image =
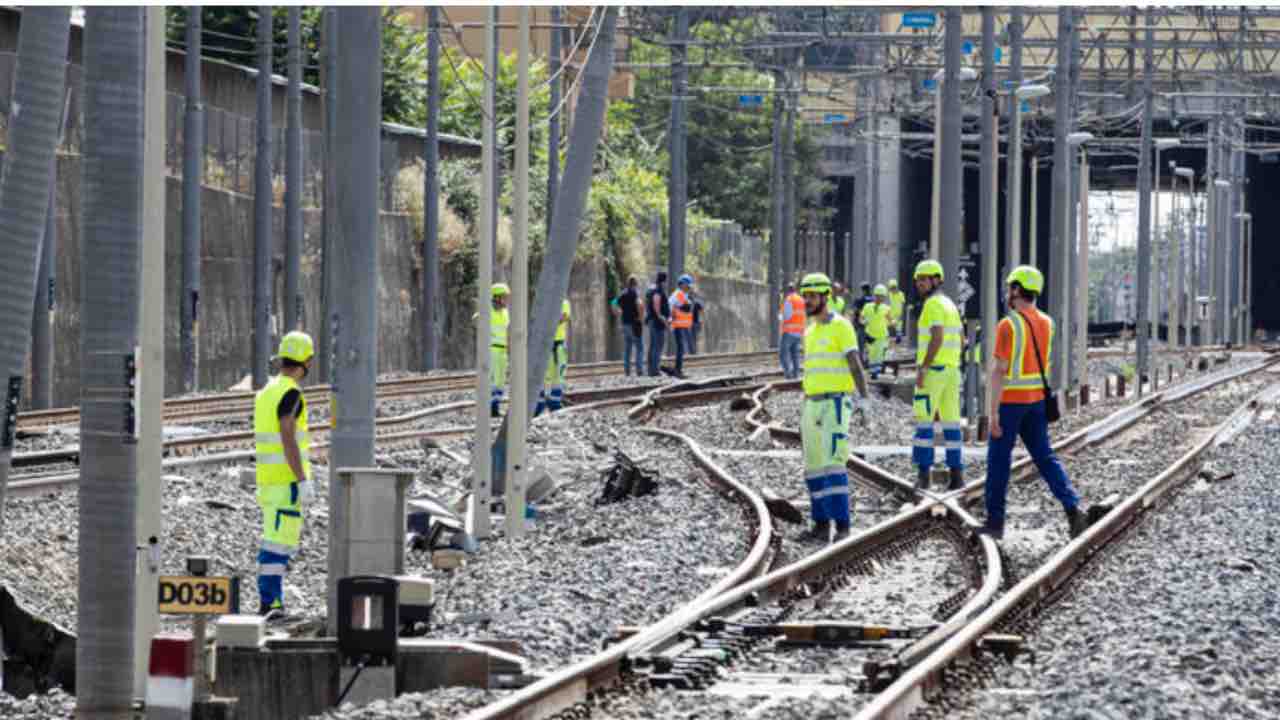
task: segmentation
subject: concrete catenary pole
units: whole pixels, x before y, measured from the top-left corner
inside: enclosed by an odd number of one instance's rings
[[[996,184],[998,173],[996,156],[998,141],[995,135],[998,116],[994,53],[995,49],[994,9],[985,5],[982,10],[983,92],[981,125],[980,194],[981,215],[980,220],[980,241],[983,264],[979,285],[981,289],[982,349],[978,379],[982,389],[981,404],[972,414],[983,417],[990,406],[985,370],[993,343],[998,307],[998,296],[1002,283],[998,275],[997,205]]]
[[[1079,262],[1078,241],[1078,228],[1081,179],[1080,158],[1083,152],[1075,152],[1075,145],[1068,147],[1068,161],[1070,168],[1068,215],[1068,231],[1063,264],[1065,288],[1077,288],[1076,268]],[[1079,95],[1082,85],[1081,62],[1082,58],[1080,33],[1076,21],[1085,22],[1085,15],[1077,16],[1073,10],[1069,68],[1070,88],[1070,121],[1072,130],[1079,127],[1081,105]],[[1078,362],[1073,350],[1077,333],[1083,333],[1087,330],[1075,324],[1074,302],[1068,298],[1067,305],[1071,312],[1060,320],[1063,343],[1067,345],[1064,355],[1065,387],[1077,387],[1081,381],[1080,375],[1085,363]]]
[[[617,7],[610,6],[603,12],[595,42],[582,71],[578,99],[570,129],[564,169],[552,228],[534,296],[537,301],[529,324],[527,378],[529,396],[524,407],[531,416],[533,409],[534,389],[541,389],[560,316],[563,298],[567,296],[571,269],[577,249],[597,147],[603,132],[609,78],[612,71],[615,29],[618,15]],[[493,493],[505,491],[505,464],[511,429],[511,417],[508,413],[492,451],[494,472]],[[493,462],[483,453],[476,453],[477,464]],[[473,487],[473,496],[489,490]]]
[[[1054,309],[1051,314],[1058,319],[1060,328],[1068,327],[1070,320],[1070,295],[1069,274],[1066,269],[1068,263],[1071,189],[1069,185],[1071,176],[1067,135],[1070,130],[1070,109],[1071,87],[1068,67],[1061,61],[1070,56],[1073,27],[1072,8],[1058,7],[1057,48],[1058,65],[1054,77],[1055,100],[1052,214],[1052,232],[1050,240],[1050,262],[1046,273],[1047,287]],[[1068,356],[1069,342],[1053,342],[1051,365],[1051,386],[1062,391],[1067,386],[1066,360]]]
[[[428,96],[425,146],[424,151],[424,176],[422,306],[423,369],[428,371],[438,368],[441,336],[439,310],[442,300],[439,284],[439,164],[438,141],[440,90],[440,57],[439,6],[429,6],[428,10],[427,89]]]
[[[1090,166],[1087,153],[1080,151],[1080,161],[1079,194],[1080,198],[1078,226],[1080,230],[1079,248],[1077,255],[1077,264],[1074,275],[1077,278],[1089,278],[1089,249],[1088,220],[1089,216]],[[1080,330],[1073,338],[1073,352],[1080,370],[1079,383],[1082,393],[1090,384],[1087,369],[1088,284],[1087,280],[1074,283],[1075,296],[1074,303],[1074,323]]]
[[[797,226],[798,222],[795,139],[795,128],[798,109],[798,94],[788,93],[783,140],[784,221],[783,264],[785,278],[789,281],[794,280],[797,273]]]
[[[321,290],[320,305],[322,317],[319,329],[319,342],[317,350],[317,376],[334,382],[332,352],[334,294],[336,290],[334,280],[337,236],[334,157],[338,143],[334,134],[336,125],[338,101],[339,96],[335,83],[337,71],[337,7],[325,7],[323,23],[323,66],[322,81],[324,88],[324,155],[322,164],[324,183],[323,189],[321,275]]]
[[[166,89],[165,9],[161,6],[151,6],[146,9],[144,104],[145,111],[142,186],[142,213],[143,227],[140,266],[139,326],[138,337],[140,348],[139,366],[142,370],[137,379],[140,428],[137,452],[138,488],[135,546],[142,548],[163,545],[162,472],[163,448],[162,432],[165,383],[165,265],[166,171],[165,167]],[[133,685],[135,697],[145,698],[151,640],[158,629],[157,595],[159,566],[146,561],[137,563],[134,609],[135,624]]]
[[[528,362],[528,268],[529,123],[530,8],[523,6],[518,9],[517,103],[513,189],[514,221],[512,271],[512,302],[509,344],[511,355],[511,402],[509,412],[510,433],[505,472],[509,480],[506,486],[505,536],[511,538],[523,537],[525,529],[525,509],[529,378],[526,373]]]
[[[688,7],[679,7],[674,18],[674,37],[671,49],[672,77],[672,93],[669,128],[670,179],[669,188],[669,277],[673,286],[677,277],[684,272],[686,247],[686,221],[688,186],[687,181],[685,107],[687,72],[685,64],[688,48],[683,44],[688,38],[690,21]]]
[[[963,179],[961,136],[961,104],[960,100],[963,29],[963,12],[961,7],[949,7],[946,11],[946,24],[944,45],[945,57],[945,74],[943,91],[942,128],[940,236],[940,258],[944,269],[946,293],[954,299],[958,285],[959,260],[964,239],[961,210]]]
[[[183,149],[183,212],[182,219],[183,241],[183,268],[180,322],[183,390],[189,392],[199,388],[199,299],[201,288],[202,227],[201,223],[204,146],[204,109],[202,99],[201,64],[202,42],[202,6],[189,6],[187,15],[185,71],[185,107]]]
[[[505,469],[503,463],[493,463],[489,454],[482,450],[491,446],[491,430],[488,399],[490,395],[491,288],[494,280],[494,252],[488,240],[497,221],[494,205],[488,199],[497,192],[494,155],[497,151],[495,139],[496,111],[495,87],[497,74],[495,29],[497,22],[497,8],[490,7],[486,13],[485,38],[485,85],[483,94],[482,171],[480,239],[478,246],[476,312],[476,366],[475,427],[471,502],[466,520],[468,531],[476,538],[484,539],[490,535],[490,500],[493,477]]]
[[[1009,78],[1012,83],[1008,108],[1008,145],[1007,166],[1008,190],[1006,232],[1006,268],[1011,268],[1021,264],[1021,240],[1023,216],[1022,189],[1022,135],[1019,117],[1021,113],[1021,101],[1015,94],[1022,81],[1022,44],[1023,32],[1022,7],[1015,6],[1012,10],[1008,28],[1010,40],[1010,65]]]
[[[1193,303],[1200,330],[1200,345],[1212,344],[1215,338],[1212,325],[1214,317],[1212,302],[1217,255],[1216,241],[1218,222],[1218,192],[1215,183],[1220,174],[1219,121],[1216,117],[1209,122],[1209,142],[1206,161],[1205,198],[1204,203],[1205,249],[1203,253],[1197,249]],[[1202,295],[1208,296],[1209,301],[1202,316],[1197,297]]]
[[[490,227],[489,235],[493,260],[495,264],[495,271],[501,271],[497,266],[499,228],[501,224],[500,201],[502,184],[501,175],[503,160],[503,149],[497,129],[496,115],[495,121],[484,141],[493,143],[494,151],[490,158],[492,164],[494,192],[489,196],[493,221]],[[501,7],[495,5],[493,9],[493,26],[485,31],[492,36],[492,44],[487,44],[487,56],[491,64],[491,75],[496,85],[501,73],[500,19]]]
[[[55,152],[51,165],[49,180],[50,189],[39,259],[32,327],[30,404],[34,410],[53,407],[54,359],[54,329],[56,320],[57,256],[58,241],[57,224],[57,159]],[[65,88],[61,108],[60,120],[55,140],[55,149],[62,141],[70,105],[70,90]]]
[[[344,101],[337,115],[335,135],[343,140],[334,147],[336,216],[341,242],[335,247],[334,346],[336,384],[333,392],[329,495],[330,519],[329,568],[336,567],[340,549],[333,539],[347,534],[343,522],[347,509],[337,481],[338,468],[374,467],[375,386],[378,363],[377,275],[368,269],[379,267],[379,163],[381,108],[381,18],[377,6],[339,7],[336,27],[342,55],[334,81]],[[329,575],[327,582],[329,630],[335,632],[337,576]]]
[[[272,6],[258,6],[256,103],[256,149],[254,161],[254,288],[252,364],[252,384],[255,389],[263,387],[268,379],[268,365],[271,354],[273,303],[273,275],[272,208],[273,204],[271,111],[272,97]]]
[[[3,533],[4,504],[16,429],[17,410],[21,398],[24,367],[29,346],[37,261],[51,203],[51,186],[60,113],[63,107],[70,8],[51,7],[26,7],[18,33],[18,58],[12,103],[23,108],[23,112],[10,115],[9,145],[0,179],[0,269],[0,276],[7,279],[0,287],[0,369],[3,373],[5,412],[0,417],[0,537]],[[0,656],[3,652],[3,630],[0,626]]]
[[[302,169],[301,23],[299,6],[290,6],[287,12],[287,71],[288,79],[286,103],[285,233],[286,237],[285,258],[284,332],[302,328],[303,302],[300,285],[303,233],[301,199]]]
[[[99,7],[87,8],[84,33],[85,103],[83,238],[81,249],[81,376],[78,597],[76,659],[77,717],[130,718],[134,699],[135,574],[137,562],[138,435],[133,393],[139,335],[139,264],[143,225],[143,77],[143,7]],[[63,9],[59,32],[65,32],[68,17]],[[47,171],[47,159],[39,164],[41,173]],[[31,184],[44,190],[44,181]],[[24,147],[16,139],[10,147]]]
[[[1150,356],[1150,340],[1147,331],[1147,321],[1149,310],[1151,260],[1152,138],[1154,101],[1153,88],[1154,58],[1154,19],[1152,9],[1148,8],[1146,12],[1147,29],[1144,34],[1143,49],[1144,54],[1142,95],[1143,99],[1143,110],[1138,165],[1138,185],[1137,312],[1135,328],[1137,339],[1137,384],[1139,395],[1142,395],[1143,382],[1149,378]]]
[[[1232,146],[1233,183],[1231,191],[1230,212],[1229,216],[1232,230],[1232,254],[1233,262],[1231,315],[1230,313],[1231,341],[1245,346],[1248,342],[1242,321],[1244,316],[1243,308],[1246,301],[1244,294],[1244,269],[1245,265],[1244,246],[1244,221],[1241,215],[1244,211],[1245,156],[1242,146],[1245,140],[1243,121],[1241,114],[1234,125],[1236,136]]]
[[[553,109],[560,107],[561,101],[562,42],[565,31],[558,27],[562,22],[562,8],[556,4],[550,7],[550,22],[552,26],[549,36],[548,63],[550,79],[548,83],[549,107]],[[546,223],[546,233],[549,238],[555,202],[558,193],[560,170],[560,159],[559,155],[561,135],[560,113],[556,112],[548,118],[548,151]]]

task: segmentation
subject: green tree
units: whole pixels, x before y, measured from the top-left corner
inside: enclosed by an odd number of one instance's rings
[[[415,117],[425,117],[426,37],[424,31],[416,29],[399,18],[393,8],[383,10],[382,42],[383,46],[383,119],[392,122],[412,124]],[[258,15],[257,6],[210,6],[202,8],[203,36],[202,56],[245,66],[256,66],[256,38]],[[323,7],[314,6],[301,8],[301,33],[303,81],[313,85],[320,85]],[[274,71],[282,75],[287,73],[287,7],[273,5],[272,18],[274,40],[272,53]],[[168,7],[168,36],[170,43],[185,47],[186,6]]]

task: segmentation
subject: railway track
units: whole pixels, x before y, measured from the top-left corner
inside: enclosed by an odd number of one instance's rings
[[[513,718],[628,716],[627,703],[651,704],[648,689],[657,686],[749,697],[762,694],[786,694],[800,683],[802,692],[861,693],[862,717],[902,717],[921,702],[930,680],[936,683],[947,664],[935,658],[960,656],[979,648],[1015,651],[1019,639],[982,620],[1006,602],[998,593],[1016,582],[1006,572],[1000,552],[988,538],[965,539],[977,523],[964,507],[982,494],[983,480],[951,493],[929,495],[899,514],[791,564],[744,582],[700,606],[684,608],[650,627],[627,630],[612,649],[468,715],[469,720]],[[912,625],[889,619],[831,617],[832,609],[858,602],[873,581],[893,586],[893,579],[884,573],[885,565],[930,543],[952,547],[953,563],[965,568],[966,584],[937,605],[936,622]],[[1271,367],[1273,359],[1197,378],[1152,395],[1055,443],[1058,452],[1080,452],[1122,434],[1136,423],[1211,388]],[[855,677],[806,674],[781,676],[753,671],[752,655],[798,645],[814,646],[825,657],[838,650],[840,665],[860,670]],[[747,426],[784,440],[798,442],[798,432],[769,421],[762,400],[770,391],[797,387],[797,382],[766,385],[755,392]],[[890,495],[915,493],[910,483],[852,457],[848,471],[862,484]],[[1067,549],[1074,548],[1120,522],[1118,518],[1143,504],[1129,497]],[[747,700],[731,712],[748,716],[767,716],[770,701]],[[1014,464],[1015,479],[1028,471],[1029,458]],[[1018,587],[1032,579],[1055,573],[1035,569]],[[1180,471],[1171,469],[1156,480],[1172,477]]]
[[[238,391],[201,396],[167,399],[164,404],[164,422],[190,421],[251,414],[254,392]],[[384,380],[377,383],[377,397],[381,399],[470,390],[475,385],[474,372],[467,371],[431,376],[417,376]],[[79,423],[79,407],[19,412],[17,430],[29,432],[56,426]],[[711,368],[740,366],[761,363],[776,357],[776,351],[695,355],[684,359],[689,368]],[[623,362],[610,362],[570,364],[567,376],[571,381],[618,375],[623,368]],[[328,384],[304,388],[304,394],[309,404],[328,403],[331,388]]]

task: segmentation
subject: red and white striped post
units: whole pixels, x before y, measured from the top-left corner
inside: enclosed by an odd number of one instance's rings
[[[194,693],[193,638],[187,635],[157,635],[152,641],[146,695],[146,720],[190,720]]]

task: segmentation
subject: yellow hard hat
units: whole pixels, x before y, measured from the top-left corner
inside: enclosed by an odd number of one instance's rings
[[[1025,265],[1021,265],[1014,268],[1007,277],[1006,284],[1018,283],[1025,290],[1038,294],[1043,293],[1044,279],[1042,273],[1035,266]]]
[[[314,344],[310,335],[301,331],[291,331],[282,337],[278,349],[277,357],[303,363],[312,358],[314,354]]]
[[[944,279],[943,267],[937,260],[927,259],[919,262],[915,268],[913,277],[916,278],[936,276],[940,279]]]
[[[816,293],[829,296],[831,292],[831,282],[828,276],[822,273],[810,273],[804,277],[799,288],[800,294],[809,293]]]
[[[873,290],[873,294],[877,296],[888,296],[888,290],[884,284],[877,284]]]
[[[510,293],[510,289],[508,285],[504,283],[497,283],[492,286],[491,293],[491,297],[496,297],[508,295]]]

